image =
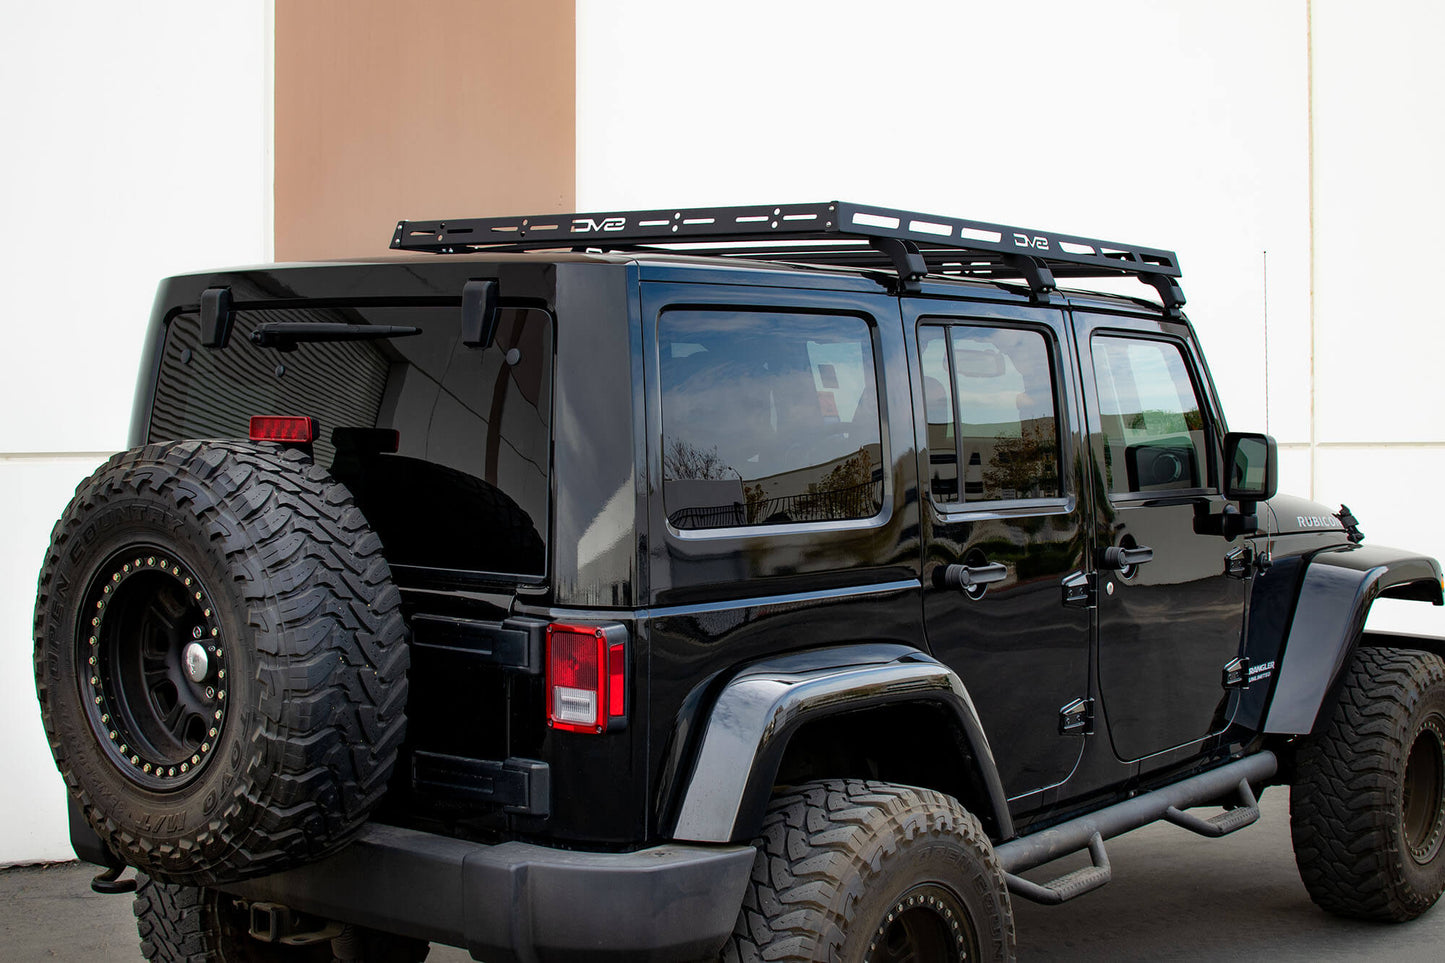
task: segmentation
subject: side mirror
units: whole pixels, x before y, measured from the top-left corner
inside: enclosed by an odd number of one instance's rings
[[[1227,499],[1247,503],[1252,503],[1272,498],[1277,492],[1277,444],[1271,436],[1259,433],[1230,432],[1225,436],[1224,450],[1225,472],[1224,494]]]

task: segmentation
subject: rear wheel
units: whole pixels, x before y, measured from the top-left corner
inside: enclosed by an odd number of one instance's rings
[[[929,790],[858,780],[824,780],[781,791],[775,796],[762,827],[751,881],[733,934],[724,950],[723,961],[843,961],[847,963],[950,963],[954,961],[1008,961],[1016,958],[1011,908],[1002,870],[979,821],[949,796]]]
[[[427,957],[430,948],[426,942],[358,927],[347,927],[335,938],[298,946],[263,942],[250,936],[247,906],[215,890],[161,883],[142,874],[138,878],[134,909],[143,958],[154,963],[331,963],[336,960],[370,963],[419,963]]]
[[[1338,702],[1325,730],[1300,748],[1291,798],[1291,825],[1297,865],[1312,899],[1327,911],[1346,916],[1387,921],[1411,920],[1433,906],[1445,889],[1445,689],[1445,660],[1427,652],[1362,647],[1355,655]]]

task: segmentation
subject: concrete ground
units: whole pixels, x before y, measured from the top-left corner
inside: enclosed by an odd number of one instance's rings
[[[1131,961],[1267,960],[1274,961],[1388,960],[1392,963],[1435,963],[1445,957],[1445,908],[1438,908],[1413,923],[1389,926],[1338,920],[1319,911],[1309,900],[1296,873],[1289,841],[1287,791],[1275,788],[1264,796],[1260,823],[1222,840],[1206,840],[1166,824],[1150,827],[1109,842],[1108,849],[1116,878],[1109,886],[1062,906],[1049,908],[1014,901],[1021,961],[1120,962]],[[95,895],[87,885],[95,869],[77,864],[0,871],[0,961],[135,961],[140,959],[129,897]],[[430,959],[441,963],[469,960],[465,951],[435,946]]]

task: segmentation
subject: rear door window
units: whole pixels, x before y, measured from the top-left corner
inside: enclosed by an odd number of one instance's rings
[[[880,514],[883,502],[881,435],[872,333],[868,323],[857,317],[763,312],[671,310],[663,313],[658,322],[664,446],[662,460],[664,504],[668,520],[676,529],[688,530],[866,519]]]
[[[1052,343],[1042,331],[967,324],[919,326],[919,340],[930,469],[929,487],[932,500],[937,504],[990,502],[1058,497],[1062,495],[1058,414],[1056,409]]]

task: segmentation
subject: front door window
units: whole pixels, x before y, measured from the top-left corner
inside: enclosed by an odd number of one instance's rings
[[[1099,401],[1100,459],[1108,491],[1112,493],[1137,493],[1197,489],[1205,486],[1208,465],[1203,415],[1179,345],[1170,342],[1101,336],[1094,340],[1093,360]]]

